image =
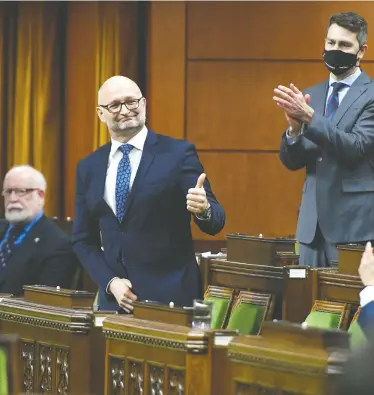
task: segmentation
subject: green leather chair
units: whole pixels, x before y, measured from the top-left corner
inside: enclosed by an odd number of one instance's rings
[[[236,330],[241,334],[252,335],[256,335],[260,333],[262,324],[265,319],[271,319],[273,310],[272,295],[247,291],[241,291],[234,303],[227,327],[228,330]]]
[[[204,296],[204,300],[210,301],[213,303],[211,323],[211,329],[224,329],[233,303],[234,295],[234,290],[230,288],[214,286],[209,286],[205,292]]]
[[[316,300],[310,313],[307,317],[305,321],[309,327],[324,329],[342,329],[346,324],[348,317],[349,313],[349,309],[347,304],[335,302],[324,301]]]
[[[358,318],[361,310],[359,307],[352,320],[348,330],[348,333],[350,333],[350,346],[352,350],[359,349],[365,347],[368,343],[366,336],[362,330],[358,322]]]
[[[8,364],[7,353],[5,349],[1,347],[0,348],[0,395],[9,395],[8,376]]]

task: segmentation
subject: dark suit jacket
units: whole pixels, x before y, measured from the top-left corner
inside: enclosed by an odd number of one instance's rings
[[[358,322],[366,335],[369,339],[374,341],[374,300],[363,307],[362,306],[361,311],[358,318]]]
[[[140,164],[126,206],[124,219],[121,224],[103,198],[111,143],[105,145],[79,163],[77,169],[75,218],[73,232],[73,240],[74,250],[82,263],[93,279],[99,286],[99,309],[118,309],[118,305],[114,297],[106,293],[106,288],[110,280],[116,276],[129,279],[139,300],[152,300],[167,304],[172,301],[177,305],[191,305],[193,299],[202,297],[198,266],[195,258],[190,224],[192,215],[186,210],[186,196],[189,188],[195,187],[198,177],[203,171],[194,146],[187,142],[156,134],[149,129]],[[213,235],[222,230],[225,220],[224,211],[212,193],[208,180],[203,184],[212,209],[211,221],[194,220],[203,232]],[[104,253],[101,249],[100,233],[101,231]]]
[[[14,249],[5,270],[0,271],[0,292],[18,295],[22,294],[23,290],[23,285],[36,285],[59,286],[62,288],[70,288],[72,280],[79,263],[72,249],[69,237],[56,225],[47,218],[43,216],[30,230],[21,244]],[[4,236],[9,225],[6,220],[0,220],[0,241]]]
[[[323,116],[328,90],[328,81],[305,90],[311,97],[310,105],[315,111],[311,123],[305,127],[295,144],[288,145],[284,134],[281,141],[280,158],[284,165],[291,170],[306,168],[306,175],[297,229],[297,239],[303,243],[309,243],[313,241],[316,229],[317,221],[326,240],[332,243],[350,243],[363,242],[374,239],[374,84],[364,71],[350,88],[340,104],[332,121]]]

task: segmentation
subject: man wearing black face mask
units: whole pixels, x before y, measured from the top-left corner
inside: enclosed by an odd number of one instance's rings
[[[336,244],[361,243],[374,239],[374,85],[366,73],[360,69],[360,63],[367,49],[367,23],[362,17],[354,13],[349,12],[333,15],[329,21],[323,57],[326,68],[330,71],[329,80],[308,89],[303,93],[292,83],[289,87],[279,86],[274,90],[274,99],[279,107],[284,110],[289,126],[282,138],[280,156],[282,163],[290,170],[306,169],[306,177],[299,215],[296,238],[300,243],[300,264],[318,267],[331,266],[338,259]]]

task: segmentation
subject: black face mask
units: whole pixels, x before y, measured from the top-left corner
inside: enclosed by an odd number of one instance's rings
[[[357,62],[357,54],[353,54],[344,52],[340,50],[325,50],[323,53],[323,58],[326,66],[329,71],[338,76],[342,74],[348,70],[356,66]]]

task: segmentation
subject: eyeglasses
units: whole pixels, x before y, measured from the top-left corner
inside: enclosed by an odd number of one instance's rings
[[[18,197],[23,197],[30,193],[34,191],[39,190],[38,188],[8,188],[10,189],[5,189],[2,191],[2,195],[5,197],[10,197],[14,191],[14,194]]]
[[[106,105],[99,105],[99,107],[105,108],[109,112],[114,114],[118,113],[122,111],[122,107],[124,104],[126,108],[131,111],[136,109],[139,107],[140,101],[144,98],[142,97],[138,99],[130,99],[123,102],[119,102],[113,103]]]

